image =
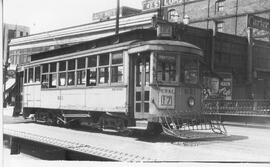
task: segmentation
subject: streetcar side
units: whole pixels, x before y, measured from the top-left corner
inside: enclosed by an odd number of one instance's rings
[[[106,47],[87,50],[82,52],[76,52],[69,55],[62,55],[55,57],[33,61],[24,67],[24,85],[23,92],[24,94],[23,107],[25,115],[33,114],[38,121],[55,124],[65,124],[69,122],[69,120],[81,120],[85,117],[86,124],[92,121],[96,122],[100,121],[100,117],[107,112],[123,115],[128,115],[128,80],[129,66],[128,68],[129,58],[126,48],[129,46],[129,41],[128,43]]]

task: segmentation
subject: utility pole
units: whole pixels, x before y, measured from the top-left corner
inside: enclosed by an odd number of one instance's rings
[[[162,19],[163,15],[162,10],[163,5],[164,7],[164,0],[160,0],[159,9],[158,14],[158,18]]]
[[[116,16],[116,24],[115,31],[115,35],[118,35],[119,33],[119,20],[120,6],[120,0],[117,0]]]

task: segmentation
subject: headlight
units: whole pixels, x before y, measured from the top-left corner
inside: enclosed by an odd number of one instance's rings
[[[195,99],[193,97],[189,97],[188,99],[188,103],[189,107],[193,107],[195,104]]]

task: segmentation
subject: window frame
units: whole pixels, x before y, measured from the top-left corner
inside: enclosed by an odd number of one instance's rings
[[[224,32],[224,21],[216,21],[215,24],[216,32],[222,32],[220,33]]]
[[[109,76],[110,80],[109,81],[111,85],[119,84],[123,84],[124,82],[124,56],[123,51],[121,52],[113,52],[109,55],[111,55],[110,58],[111,56],[110,60],[111,58],[110,68],[110,72]],[[122,67],[122,71],[121,78],[122,78],[120,82],[118,80],[119,74],[117,74],[117,82],[113,82],[113,70],[111,70],[115,67]],[[113,64],[113,55],[119,55],[117,54],[121,54],[122,62],[120,63]],[[118,73],[118,70],[117,71]]]
[[[182,54],[184,55],[181,55],[180,62],[180,83],[184,84],[185,85],[198,85],[200,81],[200,68],[199,57],[186,54]],[[186,68],[182,67],[182,60],[183,58],[188,59],[195,61],[196,61],[196,69],[188,69],[191,70],[197,70],[197,79],[196,83],[191,83],[186,81],[185,75],[184,71],[186,70],[184,69]],[[183,69],[185,70],[183,71],[182,71]]]
[[[225,4],[224,6],[225,0],[217,0],[215,3],[215,15],[217,13],[224,12]]]

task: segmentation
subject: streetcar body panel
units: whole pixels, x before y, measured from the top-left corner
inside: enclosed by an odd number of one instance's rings
[[[93,48],[41,59],[33,61],[24,67],[26,75],[24,87],[24,101],[23,106],[25,110],[30,109],[32,111],[40,109],[44,112],[48,110],[50,114],[57,113],[69,113],[74,115],[84,113],[115,113],[127,116],[133,120],[147,120],[151,122],[160,122],[159,118],[168,115],[172,115],[176,117],[183,117],[193,115],[201,112],[201,90],[199,86],[199,62],[202,57],[202,52],[198,47],[184,42],[167,40],[151,40],[149,41],[131,41],[97,48]],[[35,71],[40,72],[36,74]]]

